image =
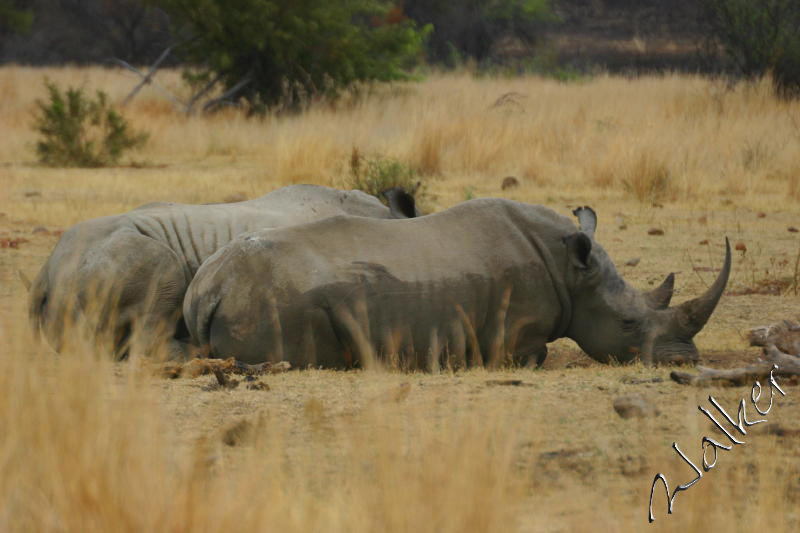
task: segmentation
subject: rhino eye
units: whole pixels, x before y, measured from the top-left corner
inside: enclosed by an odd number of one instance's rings
[[[624,332],[629,333],[637,332],[640,328],[639,327],[639,321],[632,319],[622,319],[620,323],[621,328]]]

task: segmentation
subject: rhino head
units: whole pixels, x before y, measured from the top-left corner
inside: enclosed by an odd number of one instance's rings
[[[726,253],[723,267],[715,281],[702,296],[669,308],[674,282],[674,274],[670,274],[659,287],[647,294],[633,288],[622,279],[605,251],[594,242],[595,216],[591,208],[581,208],[575,211],[580,223],[580,231],[563,238],[567,251],[567,283],[572,289],[572,319],[565,336],[575,340],[590,357],[601,362],[608,362],[612,359],[622,362],[630,361],[639,356],[645,365],[696,362],[699,357],[693,338],[707,323],[723,292],[730,274],[731,254],[729,242],[726,237]]]

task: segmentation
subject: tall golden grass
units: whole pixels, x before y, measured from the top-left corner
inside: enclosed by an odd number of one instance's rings
[[[702,531],[756,527],[767,522],[771,531],[794,531],[800,522],[796,505],[800,492],[800,462],[796,437],[778,438],[763,425],[749,429],[744,445],[720,454],[718,465],[694,487],[676,496],[674,514],[667,515],[663,487],[658,486],[654,500],[655,524],[646,523],[651,483],[656,472],[664,472],[672,489],[696,476],[669,446],[674,439],[696,465],[702,464],[701,436],[726,440],[697,410],[709,392],[649,381],[668,372],[637,367],[597,368],[574,371],[492,373],[481,371],[434,375],[392,373],[303,371],[267,378],[270,391],[212,390],[207,378],[169,382],[160,377],[146,360],[117,365],[78,342],[59,356],[28,347],[26,335],[15,335],[0,366],[0,528],[4,531],[467,531]],[[639,392],[658,404],[661,415],[640,420],[621,420],[598,388],[617,394]],[[784,386],[790,396],[777,398],[768,420],[790,428],[799,409],[794,389]],[[730,413],[749,389],[711,391]],[[633,387],[619,384],[632,376],[650,384]]]
[[[150,143],[130,157],[142,165],[168,166],[160,178],[194,184],[198,168],[223,165],[249,174],[247,193],[254,192],[260,179],[279,184],[302,182],[329,183],[344,175],[353,148],[398,159],[427,174],[447,179],[447,190],[441,192],[440,207],[465,199],[463,188],[471,185],[479,195],[498,189],[503,176],[520,176],[524,187],[573,192],[600,185],[595,194],[699,202],[713,194],[760,195],[784,202],[795,178],[800,147],[800,103],[774,98],[769,81],[726,86],[724,82],[682,75],[629,78],[599,76],[586,81],[567,84],[540,78],[475,78],[465,75],[436,75],[424,83],[381,88],[335,105],[322,102],[303,114],[249,119],[233,109],[210,116],[185,117],[158,89],[145,88],[125,111],[134,127],[151,132]],[[35,135],[29,126],[35,99],[45,97],[42,80],[45,76],[57,83],[104,89],[118,103],[138,81],[126,71],[91,68],[36,69],[23,67],[5,67],[0,82],[0,131],[8,134],[0,148],[0,160],[18,165],[33,162]],[[157,74],[157,82],[181,98],[188,97],[177,72],[167,71]],[[192,186],[183,195],[189,201],[208,197],[210,191]],[[192,177],[182,168],[192,166]]]
[[[720,265],[723,234],[749,246],[735,257],[731,286],[738,287],[763,275],[779,277],[790,273],[800,242],[785,228],[797,221],[800,104],[773,98],[768,83],[726,85],[698,77],[671,75],[630,79],[604,76],[568,85],[537,78],[493,79],[439,74],[424,82],[386,88],[335,105],[318,104],[304,114],[249,119],[230,109],[212,116],[184,116],[150,86],[124,111],[135,127],[151,132],[151,143],[130,155],[130,166],[110,169],[47,169],[36,165],[30,123],[35,99],[45,97],[42,79],[104,90],[119,103],[138,80],[122,71],[92,68],[39,69],[0,68],[0,232],[27,236],[32,242],[0,251],[0,531],[636,531],[797,530],[800,525],[800,446],[796,436],[769,435],[766,425],[796,429],[800,408],[795,387],[787,386],[764,424],[748,429],[745,445],[720,454],[719,465],[675,500],[675,513],[668,517],[662,487],[654,498],[655,524],[646,523],[652,476],[663,471],[672,488],[695,477],[670,446],[674,440],[695,464],[700,464],[702,435],[725,440],[696,409],[712,394],[731,412],[750,389],[692,389],[671,383],[666,369],[590,366],[566,344],[556,344],[547,370],[444,372],[440,374],[302,371],[263,378],[271,390],[215,390],[209,377],[165,381],[146,360],[115,364],[91,342],[76,336],[60,356],[32,340],[25,318],[25,291],[14,280],[17,268],[35,274],[57,238],[30,233],[38,225],[57,230],[85,218],[120,212],[150,201],[212,202],[239,191],[250,197],[292,182],[338,183],[354,150],[396,158],[430,176],[431,208],[443,208],[473,195],[500,195],[549,205],[568,215],[570,206],[592,203],[600,215],[599,238],[631,283],[643,289],[678,270],[677,301],[702,291]],[[797,296],[726,296],[697,341],[702,351],[737,349],[744,360],[758,355],[744,350],[741,334],[747,327],[797,315]],[[623,421],[611,408],[614,396],[639,393],[660,408],[660,416]],[[182,98],[188,97],[175,71],[159,72],[157,81]],[[522,185],[503,193],[499,186],[506,175],[516,176]],[[664,237],[646,236],[653,225],[667,230]],[[643,258],[636,268],[622,266],[629,257]],[[564,369],[565,358],[580,367]]]

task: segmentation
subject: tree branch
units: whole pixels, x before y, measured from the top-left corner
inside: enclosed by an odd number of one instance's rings
[[[203,112],[207,112],[227,99],[231,97],[248,84],[253,80],[248,76],[246,77],[242,79],[234,86],[219,97],[210,100],[204,104],[203,108]]]
[[[206,84],[203,89],[194,94],[186,105],[185,112],[189,116],[192,112],[193,108],[196,103],[200,99],[213,89],[213,88],[219,81],[222,77],[222,74],[219,74]]]
[[[682,384],[700,386],[713,384],[718,385],[733,386],[750,385],[759,380],[768,379],[773,363],[778,365],[778,369],[774,370],[774,375],[781,376],[800,376],[800,357],[784,353],[777,349],[773,343],[764,349],[765,360],[746,367],[726,370],[721,370],[699,367],[701,374],[692,374],[684,372],[674,371],[670,374],[671,379]]]
[[[146,75],[125,61],[118,58],[112,58],[112,61],[135,73],[147,81],[143,83],[151,83],[168,97],[173,103],[179,107],[183,108],[186,106],[176,98],[168,91]]]
[[[161,64],[168,56],[174,48],[171,46],[164,50],[157,60],[151,65],[146,75],[144,75],[142,80],[129,94],[122,103],[122,106],[126,106],[133,99],[143,86],[151,83],[153,76]],[[134,70],[139,74],[142,75],[138,70]],[[121,62],[121,60],[117,60],[117,62]]]

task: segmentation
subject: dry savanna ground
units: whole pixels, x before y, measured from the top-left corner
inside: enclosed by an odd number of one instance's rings
[[[717,467],[675,498],[674,514],[668,517],[662,487],[655,500],[656,523],[646,522],[650,485],[656,472],[664,472],[672,489],[695,475],[670,447],[674,440],[695,464],[701,464],[701,437],[726,440],[697,409],[713,395],[730,413],[751,388],[693,388],[671,382],[668,369],[595,365],[569,341],[554,342],[545,369],[438,373],[295,371],[261,378],[269,390],[216,389],[210,376],[169,380],[154,374],[148,362],[113,363],[87,343],[57,357],[31,338],[25,318],[25,290],[17,280],[17,270],[33,277],[64,228],[82,219],[116,213],[156,200],[202,203],[237,195],[252,197],[289,183],[343,184],[351,151],[394,157],[423,173],[426,211],[442,210],[470,197],[500,196],[547,205],[567,216],[573,206],[591,204],[599,214],[598,238],[631,284],[646,289],[676,271],[676,302],[696,295],[710,283],[722,263],[725,235],[737,246],[729,288],[698,341],[706,366],[739,366],[759,356],[744,338],[749,327],[798,316],[798,275],[800,208],[800,104],[774,99],[767,83],[733,85],[683,75],[636,78],[601,77],[565,84],[538,78],[490,79],[453,74],[431,76],[424,82],[379,89],[332,105],[320,103],[302,114],[249,119],[230,109],[212,116],[182,116],[157,87],[146,87],[124,111],[133,126],[150,131],[150,142],[113,169],[49,169],[36,164],[31,118],[35,99],[44,97],[43,79],[104,90],[118,104],[138,80],[125,71],[81,68],[45,69],[6,67],[0,70],[0,252],[0,531],[688,531],[743,530],[797,531],[800,526],[800,389],[785,382],[765,423],[748,429],[744,444],[720,455]],[[644,418],[620,419],[611,406],[616,396],[641,394],[660,411]],[[157,83],[182,99],[188,96],[176,72],[162,72]],[[501,191],[505,176],[516,176],[520,186]]]

